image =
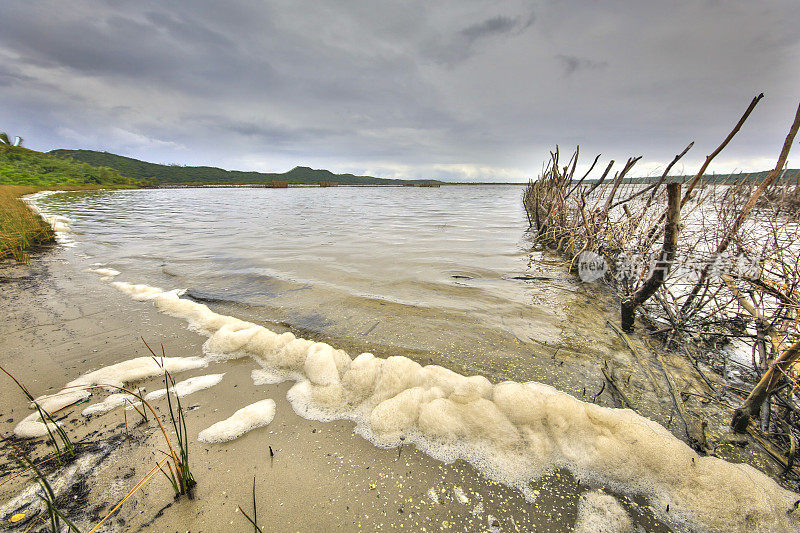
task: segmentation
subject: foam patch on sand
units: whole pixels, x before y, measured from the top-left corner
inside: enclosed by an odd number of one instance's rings
[[[275,403],[272,399],[265,399],[238,410],[230,417],[213,425],[199,433],[198,440],[207,443],[219,443],[233,440],[254,429],[268,425],[274,418],[276,408]]]
[[[129,296],[134,300],[141,301],[151,300],[165,292],[162,289],[145,285],[138,285],[125,282],[115,282],[111,284],[119,290]]]
[[[53,395],[42,396],[35,399],[46,412],[51,413],[89,397],[90,393],[88,389],[94,387],[104,387],[113,390],[123,387],[126,383],[163,375],[166,368],[172,374],[204,367],[208,365],[208,361],[199,357],[169,357],[159,358],[159,364],[151,357],[141,357],[108,366],[85,374],[66,384],[63,390]],[[15,427],[14,434],[21,438],[33,438],[47,435],[47,429],[37,411],[24,419]]]
[[[572,533],[630,533],[634,531],[634,527],[629,515],[614,496],[597,491],[590,491],[581,495],[578,505],[578,514],[574,528]]]
[[[72,223],[72,220],[66,217],[60,216],[54,215],[56,216],[43,216],[46,222],[51,225],[52,229],[56,232],[68,233],[71,232],[70,224]]]
[[[46,395],[36,398],[36,402],[46,412],[52,414],[64,408],[84,400],[91,396],[91,392],[83,389],[74,389],[72,390],[63,390],[51,395]],[[35,406],[31,401],[30,408],[35,410]]]
[[[81,414],[88,417],[89,416],[103,414],[126,404],[129,410],[131,405],[141,404],[141,400],[135,396],[125,393],[114,393],[105,398],[103,401],[96,403],[83,410]]]
[[[150,356],[131,359],[87,373],[68,383],[65,388],[78,387],[105,386],[112,388],[123,387],[125,383],[137,381],[157,376],[163,376],[165,369],[172,374],[205,367],[209,364],[205,359],[198,357],[159,357],[158,362]]]
[[[437,365],[423,366],[401,355],[384,359],[365,352],[352,360],[349,355],[326,344],[295,337],[291,332],[278,334],[262,326],[211,311],[206,305],[180,298],[180,291],[166,291],[145,285],[113,284],[134,299],[151,301],[162,312],[186,320],[192,329],[208,335],[217,350],[248,354],[265,369],[298,373],[301,380],[291,388],[287,396],[298,415],[319,420],[353,420],[359,433],[378,446],[388,447],[410,442],[433,457],[445,461],[466,460],[489,477],[522,490],[532,500],[528,482],[555,468],[566,468],[583,481],[604,485],[620,493],[646,496],[662,520],[670,523],[677,519],[696,528],[717,531],[787,531],[800,529],[800,513],[786,513],[798,497],[752,467],[698,454],[658,424],[629,410],[607,408],[581,401],[548,385],[507,381],[494,385],[482,376],[464,376]],[[669,516],[662,512],[669,504]]]
[[[176,383],[170,387],[170,392],[180,398],[201,390],[208,389],[220,383],[225,373],[213,374],[193,377]],[[168,389],[160,389],[148,393],[144,398],[148,401],[157,399],[166,395]]]
[[[101,275],[101,280],[108,281],[121,274],[120,272],[114,269],[108,268],[94,268],[92,269],[86,269],[85,272],[94,273]]]
[[[56,428],[54,423],[42,419],[38,411],[30,414],[17,424],[14,429],[14,435],[19,438],[26,439],[42,437],[46,435],[50,432],[54,432]]]
[[[279,371],[261,368],[251,371],[251,378],[255,386],[268,385],[275,385],[289,380],[300,381],[304,378],[297,372]]]

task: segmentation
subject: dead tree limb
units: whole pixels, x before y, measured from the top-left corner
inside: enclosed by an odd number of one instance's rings
[[[622,331],[617,325],[610,321],[606,321],[606,324],[610,326],[620,337],[629,349],[636,359],[638,364],[650,381],[653,386],[654,391],[659,398],[662,394],[662,390],[649,365],[644,359],[632,342],[629,336]]]
[[[589,197],[594,190],[602,184],[613,166],[615,162],[614,160],[610,160],[605,170],[601,176],[589,189],[586,193],[586,197]]]
[[[705,422],[692,417],[688,414],[681,395],[681,390],[667,369],[662,357],[659,353],[655,354],[668,386],[673,405],[683,425],[686,437],[690,446],[697,451],[707,453],[708,445],[704,430]]]
[[[661,286],[670,270],[675,257],[680,227],[681,193],[681,183],[668,183],[667,188],[668,198],[667,221],[664,231],[664,242],[658,259],[649,278],[642,284],[638,290],[621,302],[621,326],[623,331],[630,332],[634,330],[635,310],[650,298]]]
[[[775,167],[765,178],[741,210],[733,224],[728,230],[718,245],[712,257],[716,257],[725,252],[728,247],[762,194],[781,174],[795,137],[800,127],[800,106],[798,106],[795,118],[786,139]],[[710,260],[703,269],[696,284],[684,303],[681,310],[684,315],[689,310],[711,270],[712,263]]]
[[[570,190],[566,196],[568,198],[578,189],[583,182],[588,176],[594,168],[598,161],[601,155],[598,154],[589,169],[577,183]]]
[[[738,132],[753,110],[760,100],[765,96],[762,92],[753,99],[743,115],[725,139],[711,154],[707,156],[705,161],[696,175],[689,183],[686,189],[682,203],[686,202],[697,184],[703,176],[711,162],[727,145]]]
[[[617,380],[612,368],[609,365],[608,361],[604,361],[603,365],[601,368],[602,373],[609,386],[609,390],[616,408],[627,408],[635,411],[634,407],[617,383]]]
[[[738,132],[753,110],[760,100],[765,96],[761,93],[753,99],[743,115],[728,135],[718,147],[710,154],[706,158],[698,173],[694,177],[688,184],[681,203],[684,204],[690,199],[691,194],[698,183],[702,178],[711,162],[727,145]],[[653,226],[655,229],[664,219],[667,213],[663,213]]]
[[[792,365],[800,359],[800,339],[782,353],[768,369],[740,407],[736,409],[731,421],[732,428],[739,433],[745,433],[751,417],[759,415],[761,406],[765,400],[766,401],[778,384],[782,376],[784,376]]]

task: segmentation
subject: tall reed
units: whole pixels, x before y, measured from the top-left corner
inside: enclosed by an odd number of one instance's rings
[[[169,440],[166,431],[154,410],[147,404],[160,426],[170,449],[171,461],[167,463],[169,474],[162,469],[161,471],[170,482],[177,497],[185,494],[192,500],[194,496],[193,489],[197,485],[189,465],[189,441],[184,412],[179,395],[175,394],[174,407],[171,395],[171,389],[175,384],[174,380],[169,372],[164,366],[150,346],[142,339],[145,345],[150,352],[154,360],[164,371],[164,379],[170,419],[177,438],[178,451],[176,451]],[[162,360],[166,356],[163,343],[161,356]],[[139,396],[142,403],[146,404],[145,400]]]

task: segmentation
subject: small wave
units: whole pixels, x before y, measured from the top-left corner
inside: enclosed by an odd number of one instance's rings
[[[47,190],[24,196],[22,198],[31,210],[38,215],[48,223],[56,234],[56,241],[63,246],[74,247],[76,243],[71,237],[72,229],[70,225],[74,222],[67,217],[51,214],[45,211],[37,204],[37,200],[50,195],[57,193],[61,191],[51,191]]]

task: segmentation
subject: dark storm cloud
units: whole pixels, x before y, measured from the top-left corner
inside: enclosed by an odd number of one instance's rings
[[[498,16],[486,20],[480,23],[467,27],[460,32],[466,39],[470,43],[478,39],[489,35],[506,33],[515,27],[516,21],[508,17]]]
[[[699,152],[687,158],[687,166],[700,161],[727,132],[754,94],[763,90],[767,96],[738,137],[720,157],[718,170],[762,168],[775,157],[800,95],[799,3],[792,1],[555,2],[453,0],[440,2],[234,1],[76,0],[71,2],[3,0],[0,11],[0,128],[25,137],[32,148],[80,147],[102,149],[151,160],[278,171],[298,164],[385,175],[492,179],[523,178],[536,173],[551,146],[581,144],[583,151],[620,159],[632,154],[645,155],[644,173],[670,159],[691,139]]]
[[[530,26],[535,20],[535,15],[529,15],[526,19],[522,17],[495,16],[470,25],[460,30],[453,32],[446,32],[439,33],[423,44],[422,53],[437,63],[447,65],[451,67],[471,57],[478,52],[476,45],[479,41],[495,37],[499,37]]]
[[[570,75],[579,70],[586,69],[598,69],[608,66],[608,61],[597,61],[586,58],[562,54],[558,54],[556,57],[562,64],[566,75]]]

